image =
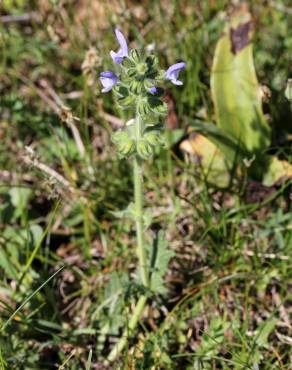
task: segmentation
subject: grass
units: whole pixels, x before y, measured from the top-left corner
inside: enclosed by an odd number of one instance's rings
[[[124,10],[124,2],[87,1],[67,3],[63,6],[54,1],[41,2],[3,1],[0,17],[12,16],[8,23],[0,23],[0,141],[0,325],[0,369],[102,369],[111,368],[134,369],[291,369],[291,262],[292,240],[291,215],[291,181],[267,188],[252,180],[234,178],[229,189],[222,190],[206,182],[197,162],[179,149],[179,141],[190,118],[202,117],[212,122],[213,112],[209,85],[210,71],[215,44],[222,30],[223,15],[229,1],[186,1],[183,7],[179,1],[158,1],[133,2]],[[118,159],[109,136],[120,120],[128,119],[126,112],[121,112],[110,95],[101,95],[96,75],[110,66],[108,51],[114,48],[113,28],[116,23],[139,45],[148,45],[155,39],[155,49],[164,67],[180,59],[187,61],[184,87],[174,91],[175,114],[168,121],[171,150],[159,152],[145,168],[146,207],[153,213],[150,229],[146,236],[148,244],[161,228],[174,254],[165,277],[167,293],[154,295],[123,355],[114,365],[106,367],[105,359],[131,317],[130,310],[142,287],[135,282],[136,265],[134,225],[130,219],[116,217],[132,200],[132,177],[129,162]],[[288,32],[291,27],[289,1],[249,2],[256,22],[254,52],[258,78],[272,90],[272,99],[263,107],[270,117],[273,133],[273,151],[291,160],[291,132],[289,103],[284,98],[285,83],[289,74],[292,39]],[[72,120],[86,151],[81,150],[67,115],[60,115],[60,98],[78,119]],[[94,64],[80,68],[91,45],[96,49]],[[38,14],[28,21],[20,21],[15,17],[34,11]],[[179,128],[171,130],[174,122]]]

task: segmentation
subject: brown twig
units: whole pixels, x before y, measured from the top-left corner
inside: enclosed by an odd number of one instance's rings
[[[29,12],[18,15],[5,15],[0,17],[0,22],[4,24],[11,23],[15,23],[19,22],[20,23],[24,23],[32,21],[36,22],[40,22],[41,20],[40,14],[36,12]]]
[[[76,192],[75,191],[69,181],[56,171],[45,164],[39,161],[34,154],[33,148],[29,147],[25,147],[26,151],[26,155],[23,156],[23,161],[28,165],[34,166],[47,175],[52,179],[54,179],[59,183],[61,184],[68,190],[72,193]]]

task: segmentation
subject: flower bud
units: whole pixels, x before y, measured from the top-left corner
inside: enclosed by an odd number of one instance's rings
[[[147,159],[152,156],[153,152],[151,145],[144,139],[140,139],[137,143],[137,145],[136,147],[138,155],[144,159]]]
[[[118,104],[122,107],[127,107],[133,104],[135,100],[135,96],[131,95],[127,95],[129,96],[118,99]]]
[[[148,98],[148,102],[151,110],[154,114],[165,115],[167,114],[168,108],[167,104],[159,99],[158,97],[153,96],[149,96]]]
[[[152,146],[157,146],[157,145],[161,144],[162,140],[159,131],[151,131],[149,132],[144,134],[143,138]]]
[[[147,99],[142,99],[138,102],[137,106],[139,114],[143,116],[149,114],[151,111],[151,109],[148,103]]]
[[[168,107],[166,103],[164,102],[162,102],[159,106],[154,109],[156,110],[153,110],[153,112],[161,115],[166,115],[168,111]]]
[[[285,96],[287,99],[288,100],[291,102],[292,102],[292,79],[288,79],[285,91]]]
[[[145,79],[144,82],[144,87],[147,92],[148,92],[150,88],[154,86],[153,81],[148,79]]]
[[[134,79],[130,82],[129,87],[131,91],[132,92],[136,94],[141,94],[142,91],[144,87],[143,82],[142,82],[138,80]]]
[[[157,57],[153,55],[149,55],[148,57],[147,55],[146,62],[149,67],[151,67],[151,69],[155,69],[156,70],[158,68],[159,62]]]
[[[134,140],[130,139],[129,139],[125,141],[123,141],[118,143],[117,148],[120,155],[124,156],[128,156],[132,154],[134,152],[135,148],[135,144]]]
[[[134,67],[130,67],[132,68],[128,68],[127,71],[127,75],[132,78],[133,77],[135,77],[136,73],[136,68]]]
[[[111,137],[111,139],[113,143],[118,144],[124,141],[130,140],[129,139],[129,134],[125,131],[121,130],[117,130]]]
[[[130,52],[130,54],[129,59],[136,64],[137,63],[139,63],[141,58],[139,53],[138,50],[134,49],[133,48]]]
[[[135,63],[128,57],[126,59],[125,57],[122,63],[123,67],[127,68],[126,69],[130,68],[135,67]]]
[[[138,63],[136,67],[136,69],[139,75],[144,76],[148,69],[148,65],[145,63]]]

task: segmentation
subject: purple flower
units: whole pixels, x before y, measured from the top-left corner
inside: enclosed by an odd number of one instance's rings
[[[178,85],[182,85],[183,83],[182,81],[178,80],[178,76],[180,71],[184,69],[185,69],[186,64],[184,62],[181,62],[174,64],[168,68],[165,74],[165,78],[171,81],[173,84]]]
[[[126,40],[123,34],[116,28],[115,31],[116,37],[120,46],[120,48],[117,52],[111,51],[110,54],[114,62],[114,63],[119,64],[122,62],[123,58],[128,56],[128,48]]]
[[[114,85],[118,82],[118,78],[113,71],[105,71],[100,73],[100,78],[99,78],[103,86],[102,93],[105,93],[111,90]]]
[[[149,92],[152,94],[156,94],[158,91],[157,87],[153,86],[150,88],[149,87]]]

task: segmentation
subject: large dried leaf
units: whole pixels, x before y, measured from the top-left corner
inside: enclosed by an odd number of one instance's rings
[[[270,142],[270,129],[263,115],[261,100],[259,92],[259,85],[257,79],[253,60],[251,39],[252,33],[252,26],[250,14],[245,9],[234,13],[226,27],[223,35],[217,43],[212,69],[211,82],[212,97],[214,101],[217,125],[234,138],[235,140],[240,141],[242,148],[247,150],[252,153],[261,153],[267,148]]]

